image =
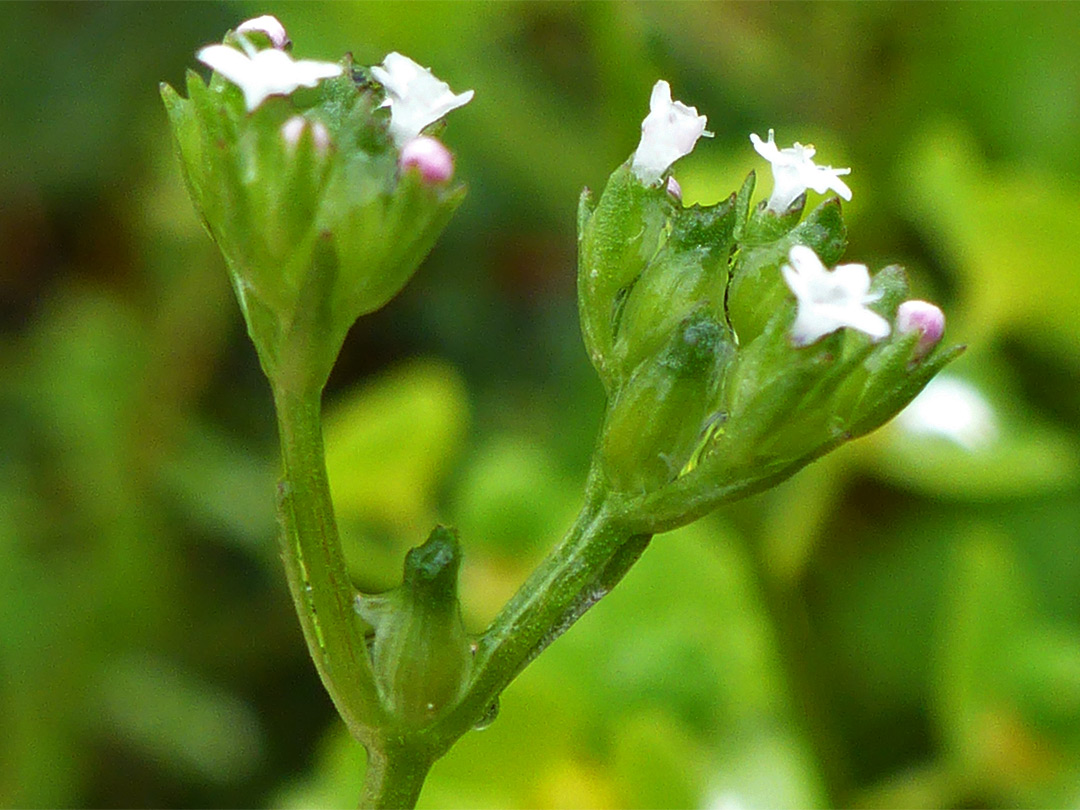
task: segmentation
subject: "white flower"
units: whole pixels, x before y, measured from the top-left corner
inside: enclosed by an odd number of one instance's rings
[[[391,113],[389,131],[395,143],[399,148],[418,136],[424,128],[445,116],[449,112],[469,102],[474,97],[474,90],[469,90],[456,95],[450,90],[449,85],[433,76],[430,69],[422,67],[411,59],[397,52],[392,52],[385,57],[383,64],[371,68],[372,75],[382,84],[386,92],[386,99],[381,106],[389,106]]]
[[[272,48],[244,53],[232,47],[218,44],[205,47],[198,52],[197,58],[237,86],[242,90],[248,112],[254,111],[270,95],[289,95],[299,87],[314,87],[323,79],[335,77],[342,73],[342,68],[339,64],[310,60],[294,60],[283,51]]]
[[[980,392],[968,383],[957,378],[943,375],[933,379],[926,387],[896,418],[897,427],[913,435],[935,435],[948,439],[970,451],[982,449],[993,443],[998,435],[998,425],[994,411]]]
[[[267,36],[272,46],[277,49],[284,49],[290,42],[285,28],[277,18],[271,15],[263,15],[243,22],[236,29],[236,34],[243,34],[249,32],[258,32]]]
[[[876,341],[890,334],[890,322],[865,306],[879,299],[878,295],[869,293],[870,277],[867,267],[861,264],[838,265],[832,272],[826,269],[814,251],[809,247],[798,245],[790,250],[789,257],[791,264],[781,268],[784,279],[796,297],[798,310],[791,334],[796,345],[807,345],[843,327],[850,327],[865,333]]]
[[[663,174],[675,161],[691,152],[700,136],[712,137],[712,133],[706,131],[707,117],[698,114],[696,108],[672,100],[671,89],[668,82],[661,80],[654,85],[650,99],[650,111],[642,123],[642,135],[638,146],[634,153],[631,168],[641,182],[650,185],[657,183]]]
[[[768,133],[768,140],[763,142],[756,134],[749,135],[755,150],[771,164],[774,181],[774,187],[767,205],[769,209],[777,213],[783,213],[800,194],[809,189],[822,194],[831,189],[845,200],[851,200],[852,194],[850,189],[839,177],[850,173],[850,168],[837,169],[827,166],[816,166],[812,159],[816,151],[812,145],[802,145],[797,142],[790,148],[778,149],[774,141],[774,132],[771,128]]]

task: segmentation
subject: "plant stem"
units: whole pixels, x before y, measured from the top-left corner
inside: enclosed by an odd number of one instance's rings
[[[359,807],[374,810],[386,808],[414,808],[433,761],[432,757],[419,753],[416,749],[402,746],[388,749],[372,747],[368,749],[367,768]]]
[[[288,582],[308,647],[323,683],[353,736],[372,751],[373,727],[382,724],[382,711],[359,617],[354,610],[355,591],[349,579],[337,531],[326,472],[321,429],[321,393],[318,388],[295,391],[276,385],[274,392],[285,476],[279,485],[279,513],[282,524],[281,549]]]
[[[450,743],[470,728],[521,670],[580,617],[618,582],[645,549],[652,536],[632,533],[622,523],[618,511],[604,493],[591,488],[586,502],[573,525],[562,541],[530,576],[499,613],[479,642],[473,665],[473,671],[465,696],[454,710],[435,725],[434,734]]]

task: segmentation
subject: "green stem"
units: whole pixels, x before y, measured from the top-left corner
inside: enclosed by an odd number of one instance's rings
[[[361,623],[353,607],[356,593],[350,582],[340,545],[325,466],[320,415],[321,393],[318,389],[295,391],[277,385],[274,392],[285,476],[279,486],[279,513],[282,524],[281,549],[290,590],[309,649],[324,685],[353,736],[371,750],[374,741],[373,728],[384,721]]]
[[[618,582],[645,549],[652,536],[632,533],[622,522],[617,509],[604,493],[592,490],[577,519],[562,541],[530,576],[499,613],[479,642],[466,694],[454,710],[439,721],[433,731],[447,746],[468,730],[482,716],[516,675],[544,649],[567,629]]]
[[[360,808],[379,810],[386,808],[414,808],[433,761],[431,757],[420,754],[416,749],[403,746],[389,749],[369,748],[367,770],[359,804]]]

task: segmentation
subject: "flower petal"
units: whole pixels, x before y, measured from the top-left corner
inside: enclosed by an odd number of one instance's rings
[[[654,85],[650,99],[650,111],[642,123],[642,136],[633,156],[631,169],[641,182],[647,185],[655,184],[674,162],[692,151],[698,139],[703,136],[712,137],[705,129],[707,122],[706,116],[698,115],[696,108],[672,100],[670,84],[662,79]]]

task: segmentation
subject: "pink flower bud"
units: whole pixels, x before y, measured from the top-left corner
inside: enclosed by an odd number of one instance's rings
[[[897,312],[896,326],[900,334],[906,334],[916,331],[921,333],[916,349],[916,357],[920,358],[928,354],[941,339],[943,335],[945,326],[945,317],[941,309],[932,303],[919,300],[909,300],[900,305]]]
[[[281,130],[282,136],[288,146],[293,149],[297,146],[305,128],[310,125],[312,141],[316,151],[321,154],[325,153],[329,146],[330,140],[329,132],[321,122],[316,121],[312,122],[302,116],[298,115],[290,118],[284,123]]]
[[[425,182],[431,184],[444,183],[452,177],[454,167],[452,154],[440,141],[428,136],[420,136],[409,141],[402,147],[399,159],[399,165],[404,172],[411,167],[416,167]]]
[[[674,198],[675,201],[680,202],[682,201],[682,190],[680,185],[676,179],[672,176],[669,176],[667,183],[667,191],[670,196]]]
[[[288,46],[290,42],[286,31],[281,22],[275,17],[271,15],[264,15],[259,17],[250,19],[242,23],[237,27],[236,32],[240,34],[252,32],[261,33],[267,36],[273,48],[281,50]]]

